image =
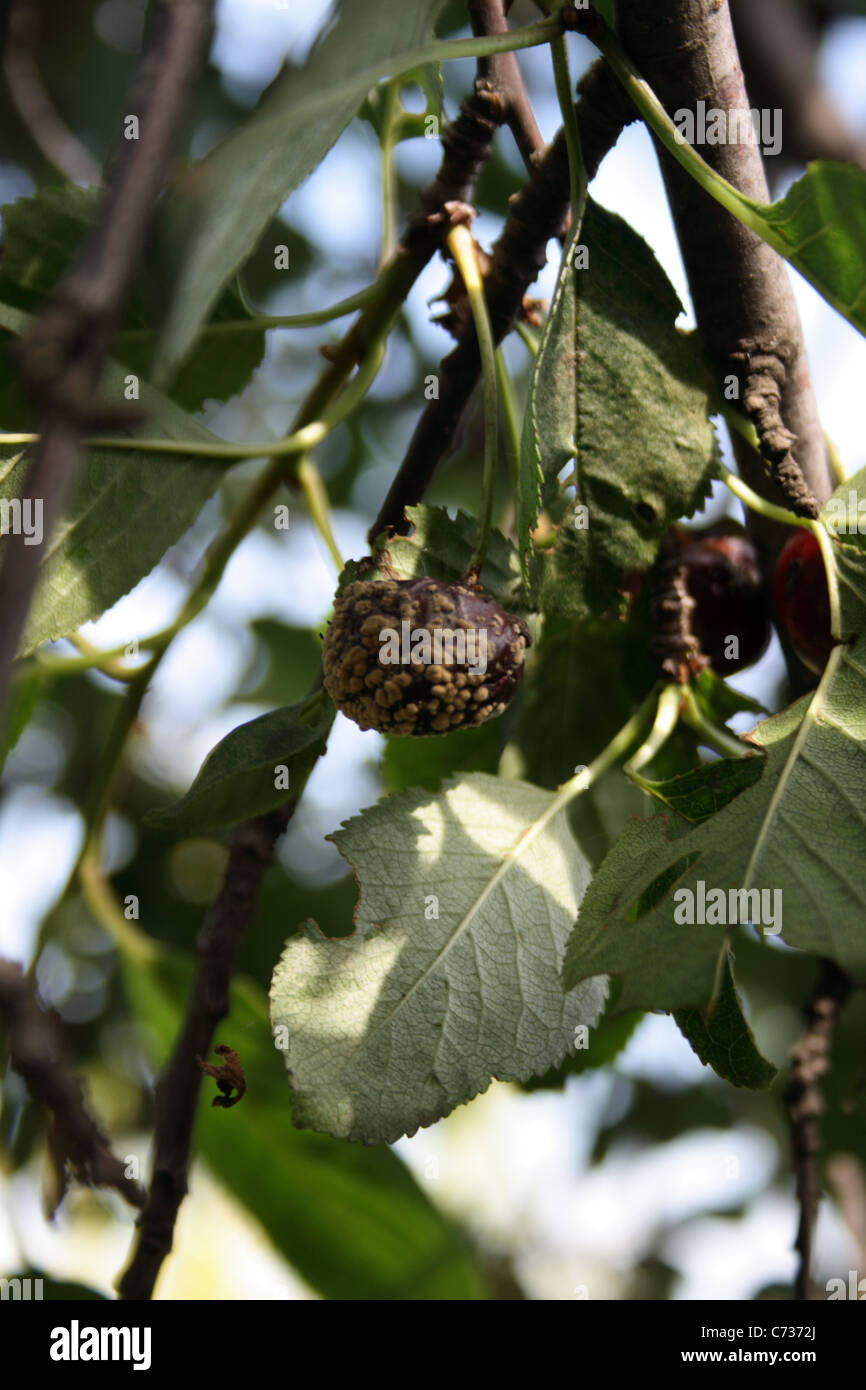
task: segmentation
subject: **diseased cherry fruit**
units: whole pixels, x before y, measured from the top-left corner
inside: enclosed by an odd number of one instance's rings
[[[831,632],[830,602],[823,559],[818,541],[810,531],[800,528],[786,543],[778,557],[774,579],[774,595],[776,608],[792,646],[803,664],[817,675],[822,673],[834,644]]]
[[[354,581],[337,599],[323,647],[324,684],[338,708],[361,727],[395,735],[429,735],[477,726],[502,713],[516,691],[522,675],[526,647],[532,642],[527,626],[478,589],[429,578],[411,580]]]
[[[697,532],[678,531],[682,543],[681,558],[687,590],[695,605],[690,618],[693,632],[713,668],[721,675],[730,674],[757,661],[767,648],[771,633],[769,612],[757,552],[741,526],[731,519]]]

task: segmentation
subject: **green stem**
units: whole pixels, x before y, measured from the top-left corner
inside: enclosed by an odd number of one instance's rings
[[[248,315],[246,319],[221,321],[208,324],[203,331],[203,336],[214,334],[233,334],[243,330],[254,331],[265,329],[315,327],[348,315],[369,305],[381,291],[381,283],[377,280],[351,296],[323,309],[290,315],[264,315],[249,301],[239,275],[236,279],[236,291],[241,302]],[[142,337],[151,334],[151,329],[127,330],[118,335],[121,341],[130,337]]]
[[[380,146],[382,162],[382,206],[383,216],[382,249],[380,267],[386,263],[394,251],[396,243],[396,181],[393,157],[396,131],[395,114],[398,110],[399,83],[393,82],[386,87],[384,95],[384,118]]]
[[[757,750],[747,744],[724,728],[709,721],[701,710],[693,690],[689,687],[683,687],[682,718],[700,737],[703,742],[724,757],[740,759],[755,755]]]
[[[84,447],[95,449],[125,450],[231,461],[278,456],[284,458],[304,453],[323,440],[335,422],[316,421],[281,440],[260,441],[251,444],[213,443],[127,436],[121,437],[92,437],[81,440]],[[39,441],[39,434],[0,434],[0,444],[31,444]]]
[[[536,358],[540,347],[540,335],[536,333],[525,324],[519,321],[514,326],[518,336],[524,344],[533,359]]]
[[[828,457],[837,484],[843,483],[848,478],[848,473],[840,454],[835,444],[825,431],[825,439]]]
[[[95,852],[91,849],[82,858],[78,867],[78,876],[83,895],[94,917],[109,933],[118,949],[130,960],[143,966],[153,964],[160,956],[163,948],[138,927],[124,916],[119,903],[99,864]]]
[[[513,384],[506,366],[502,347],[498,347],[495,353],[496,383],[505,429],[505,433],[512,471],[515,502],[517,497],[520,483],[520,428],[518,420],[518,411]]]
[[[331,527],[329,499],[318,469],[308,458],[302,458],[296,472],[296,477],[305,498],[309,514],[314,523],[332,558],[338,574],[342,571],[344,563]]]
[[[562,118],[568,158],[570,189],[572,239],[578,235],[584,214],[587,192],[587,178],[582,158],[580,136],[575,110],[574,99],[569,71],[567,46],[565,34],[561,33],[551,40],[550,46],[553,62],[555,82]]]
[[[485,429],[482,491],[477,544],[468,568],[470,572],[478,574],[484,564],[491,530],[498,433],[498,412],[496,358],[496,348],[484,293],[483,282],[475,253],[474,242],[466,226],[458,225],[448,234],[447,243],[467,290],[476,330],[482,367]]]
[[[668,684],[661,690],[652,727],[647,737],[623,769],[626,774],[640,785],[645,785],[644,780],[638,775],[641,769],[653,759],[672,734],[679,720],[683,702],[684,688],[677,684]]]
[[[740,478],[721,464],[721,477],[728,487],[746,506],[773,521],[811,531],[820,546],[828,585],[831,623],[831,634],[841,642],[841,607],[838,576],[833,549],[834,542],[821,520],[801,517],[784,508],[768,502],[755,492]]]
[[[784,524],[814,531],[823,529],[818,522],[808,518],[804,518],[781,506],[772,503],[763,498],[738,476],[722,464],[720,468],[720,476],[729,488],[746,506],[770,520]]]
[[[607,771],[624,760],[632,748],[643,736],[647,726],[653,718],[657,703],[657,690],[653,689],[638,709],[606,747],[588,766],[583,768],[557,789],[557,794],[550,814],[554,814],[576,796],[590,787]]]

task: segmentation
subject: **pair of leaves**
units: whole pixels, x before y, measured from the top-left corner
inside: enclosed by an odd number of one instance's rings
[[[693,514],[706,498],[717,465],[715,440],[709,417],[709,382],[693,340],[674,326],[682,306],[648,245],[620,218],[588,199],[583,225],[566,246],[554,296],[535,363],[522,434],[518,502],[518,544],[524,562],[540,508],[556,508],[562,470],[572,468],[576,494],[560,520],[553,549],[533,556],[532,579],[542,610],[579,617],[598,616],[614,604],[627,570],[644,571],[654,558],[659,538],[676,519]]]

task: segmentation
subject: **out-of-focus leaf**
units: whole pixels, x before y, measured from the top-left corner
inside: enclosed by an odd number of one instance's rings
[[[259,655],[245,676],[238,694],[239,698],[249,703],[284,705],[301,701],[314,682],[321,662],[321,642],[307,629],[291,627],[272,619],[266,618],[251,623],[250,630],[261,645]]]
[[[189,168],[170,192],[162,209],[163,233],[175,248],[178,275],[154,366],[158,382],[172,376],[186,356],[220,291],[252,250],[262,231],[289,194],[309,176],[355,113],[378,72],[393,71],[395,60],[429,40],[441,0],[380,0],[375,9],[341,0],[334,22],[321,34],[302,71],[292,67],[280,73],[248,120],[204,159]]]
[[[72,496],[51,537],[44,540],[41,575],[28,616],[19,654],[27,655],[44,641],[64,636],[100,614],[136,585],[191,525],[227,468],[225,461],[178,455],[92,448],[85,452]],[[160,393],[141,382],[139,400],[149,417],[145,427],[154,437],[210,444],[221,442],[210,431]],[[27,452],[20,447],[4,446],[0,454],[0,498],[14,500],[22,489],[28,465]],[[114,403],[123,404],[126,368],[112,361],[103,374],[102,392]],[[21,311],[0,303],[0,326],[18,335],[25,330],[31,318]]]
[[[187,793],[176,803],[145,817],[147,823],[178,833],[208,833],[275,809],[300,793],[316,759],[323,752],[334,716],[334,705],[324,692],[298,704],[265,714],[234,729],[211,751]]]
[[[100,195],[98,188],[83,189],[69,183],[42,189],[3,208],[3,258],[0,264],[0,300],[25,311],[34,312],[63,275],[94,218]],[[190,412],[199,409],[206,399],[225,400],[242,390],[264,353],[265,331],[252,325],[234,290],[226,290],[217,304],[210,322],[203,330],[197,349],[171,387],[171,397]],[[148,264],[132,284],[125,307],[125,316],[112,348],[116,359],[147,380],[161,312],[160,297],[148,281]]]

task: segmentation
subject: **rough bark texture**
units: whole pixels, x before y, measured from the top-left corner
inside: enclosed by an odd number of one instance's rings
[[[725,377],[737,376],[741,402],[762,436],[769,463],[795,487],[797,464],[810,493],[821,503],[833,491],[834,481],[818,416],[799,319],[784,262],[766,244],[712,201],[671,157],[659,149],[660,161],[691,291],[696,317],[722,392]],[[695,109],[698,101],[725,111],[750,108],[725,0],[615,0],[616,25],[626,48],[671,115],[681,108]],[[746,195],[763,202],[770,201],[761,154],[753,139],[747,143],[706,145],[698,150],[707,162]],[[784,506],[792,502],[761,468],[750,449],[738,439],[734,446],[741,472],[756,489]],[[764,548],[779,549],[774,527],[758,526],[756,536]]]

